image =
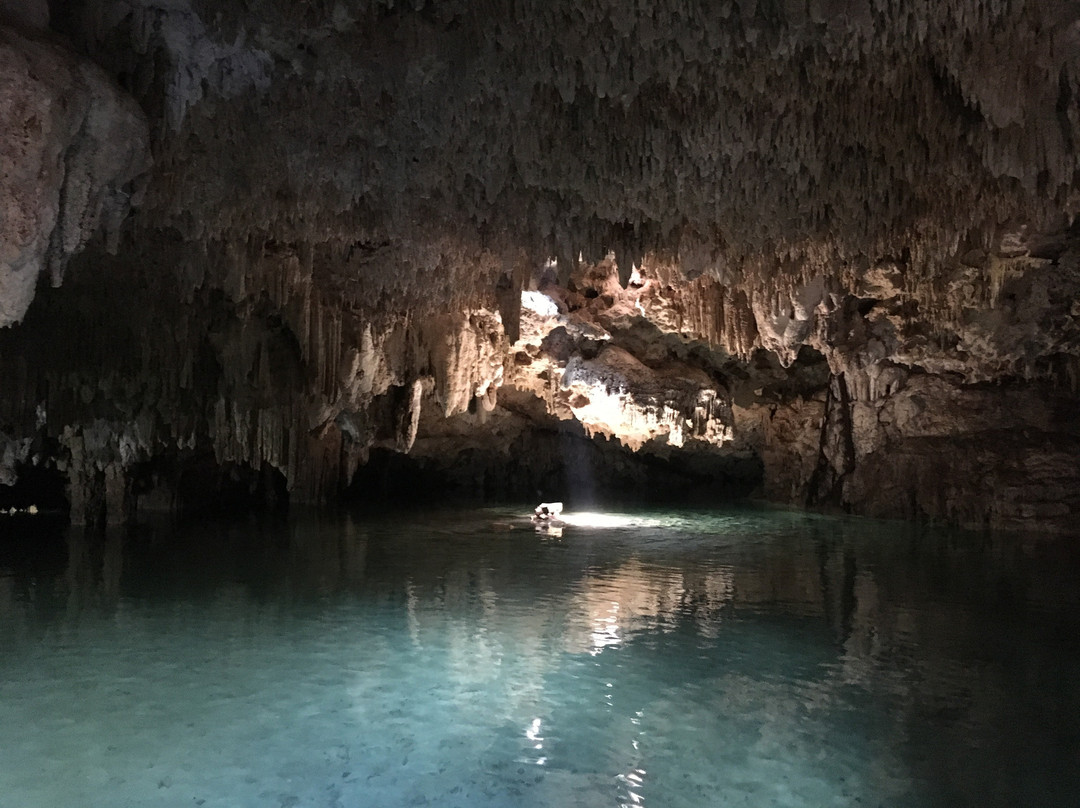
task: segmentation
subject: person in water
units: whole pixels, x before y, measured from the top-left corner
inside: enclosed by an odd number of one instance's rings
[[[561,514],[563,507],[563,502],[553,502],[551,503],[542,503],[534,509],[534,515],[531,519],[535,522],[544,522],[557,521]]]

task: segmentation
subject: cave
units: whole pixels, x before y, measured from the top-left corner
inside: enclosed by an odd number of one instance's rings
[[[663,634],[665,620],[716,639],[729,610],[775,607],[789,625],[811,614],[843,650],[837,689],[887,675],[882,642],[902,656],[911,632],[931,634],[928,602],[978,623],[965,640],[1022,628],[1036,635],[1001,652],[1032,655],[1031,677],[1063,694],[1056,714],[1075,715],[1080,698],[1059,679],[1051,627],[1032,628],[1041,607],[1064,626],[1080,627],[1075,572],[1080,466],[1080,9],[1065,0],[64,0],[0,0],[0,614],[25,627],[58,614],[159,596],[189,603],[240,586],[255,605],[289,594],[368,582],[406,612],[413,642],[442,623],[423,608],[469,611],[492,592],[519,592],[513,553],[467,561],[444,555],[438,525],[477,553],[477,535],[522,537],[536,557],[567,550],[530,584],[541,601],[573,589],[579,608],[615,632],[566,637],[565,647],[610,662],[630,624]],[[1055,722],[1052,737],[1025,759],[1059,785],[1041,792],[1015,771],[985,791],[962,784],[974,753],[917,776],[941,789],[888,791],[885,775],[850,792],[882,804],[1066,804],[1080,749],[1077,733]],[[958,714],[983,730],[1008,726],[1009,711],[947,680],[940,714],[912,698],[899,731],[965,737]],[[644,764],[633,764],[611,793],[574,779],[562,795],[549,777],[536,804],[640,804]],[[461,784],[442,804],[527,804],[523,784],[497,778]],[[257,804],[331,805],[347,791],[303,792],[280,783]],[[668,586],[666,530],[701,569]],[[566,530],[528,520],[538,501],[565,504]],[[731,530],[749,542],[739,554],[686,537]],[[848,799],[810,789],[797,798],[758,790],[763,805]],[[696,804],[686,783],[648,793],[649,803]],[[46,798],[0,763],[0,782],[32,802]],[[384,804],[421,804],[438,790],[393,791]],[[755,678],[746,709],[767,714],[768,688]],[[582,563],[563,589],[542,575]],[[185,782],[185,802],[225,798]],[[1005,661],[986,691],[1016,684]],[[888,755],[872,760],[879,773],[904,768]],[[604,613],[604,580],[623,613]],[[524,735],[540,751],[543,716]],[[569,540],[593,535],[596,559]],[[917,659],[947,653],[927,640]],[[773,727],[789,748],[806,741]],[[1032,696],[1031,714],[1056,713]]]
[[[465,456],[475,477],[517,474],[520,486],[469,484],[468,496],[527,493],[530,470],[519,449],[559,432],[602,442],[597,491],[680,495],[678,484],[622,488],[618,468],[709,467],[717,502],[747,496],[786,505],[972,527],[1068,532],[1077,503],[1077,306],[1075,22],[1063,4],[954,2],[930,9],[855,2],[660,4],[621,15],[615,2],[591,10],[496,3],[177,3],[71,0],[5,4],[5,250],[0,268],[0,469],[7,484],[32,457],[67,476],[70,518],[81,523],[96,474],[130,490],[143,464],[212,456],[220,469],[270,466],[284,477],[290,503],[349,502],[371,457],[430,475]],[[115,494],[103,518],[113,524],[137,519],[140,498]],[[441,498],[446,486],[410,486],[402,476],[398,493]],[[686,493],[705,499],[699,474]]]

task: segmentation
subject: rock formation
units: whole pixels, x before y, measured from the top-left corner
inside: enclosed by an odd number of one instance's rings
[[[5,171],[0,182],[4,240],[0,252],[0,328],[20,321],[32,299],[39,274],[48,269],[54,284],[59,285],[67,259],[82,248],[99,226],[106,231],[107,245],[115,249],[118,228],[131,206],[135,181],[149,165],[147,128],[143,114],[131,98],[117,89],[100,69],[48,42],[22,37],[12,29],[0,28],[0,147]]]
[[[1055,0],[724,0],[607,0],[603,2],[286,0],[55,0],[47,29],[39,3],[21,16],[0,9],[0,196],[0,481],[61,480],[74,520],[122,520],[140,508],[185,506],[228,489],[264,503],[444,491],[480,497],[692,495],[707,502],[748,493],[784,503],[971,525],[1067,530],[1080,506],[1080,432],[1075,423],[1080,375],[1080,173],[1080,10]]]

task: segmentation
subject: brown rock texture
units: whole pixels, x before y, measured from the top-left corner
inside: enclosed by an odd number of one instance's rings
[[[63,476],[75,520],[122,519],[145,507],[181,507],[227,489],[264,503],[428,495],[583,498],[683,495],[711,502],[749,493],[791,504],[970,525],[1069,530],[1077,511],[1080,354],[1080,14],[1071,2],[977,0],[889,3],[876,0],[501,2],[74,0],[53,7],[52,32],[0,34],[1,210],[0,329],[0,484],[45,467]],[[40,269],[70,275],[28,307]]]
[[[100,225],[112,245],[120,223],[129,210],[135,188],[134,182],[149,166],[148,131],[144,116],[131,97],[119,91],[103,70],[49,42],[28,38],[0,26],[0,220],[0,327],[20,321],[33,297],[39,273],[49,270],[53,283],[59,285],[68,257],[82,249]]]

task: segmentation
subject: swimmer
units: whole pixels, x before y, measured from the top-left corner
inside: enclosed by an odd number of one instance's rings
[[[533,522],[549,522],[554,520],[558,520],[563,509],[563,502],[552,502],[550,503],[542,503],[534,509],[534,514],[532,518]]]

